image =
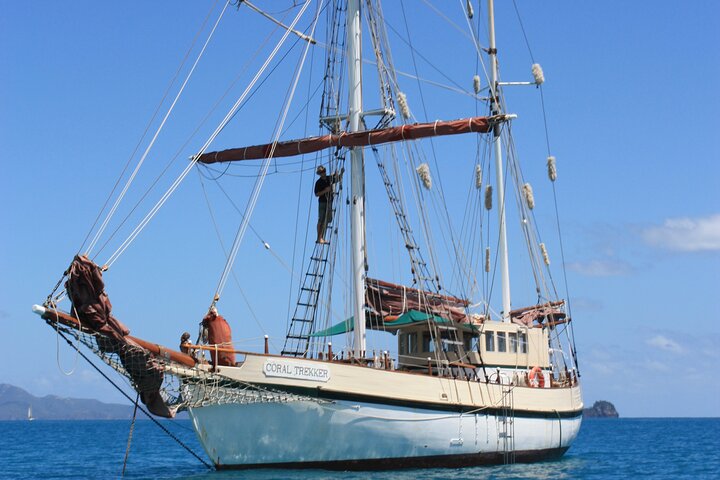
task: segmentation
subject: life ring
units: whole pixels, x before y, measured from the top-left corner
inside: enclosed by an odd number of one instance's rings
[[[534,366],[530,371],[528,381],[529,386],[539,388],[544,388],[545,382],[544,376],[542,370],[539,366]]]

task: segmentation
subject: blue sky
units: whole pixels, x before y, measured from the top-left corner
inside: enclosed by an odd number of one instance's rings
[[[558,160],[558,191],[575,330],[586,403],[603,398],[614,402],[622,416],[716,416],[720,389],[714,378],[720,355],[720,330],[716,313],[720,290],[720,148],[717,143],[720,65],[717,2],[590,2],[517,0],[534,58],[546,70],[544,91],[552,151]],[[32,304],[42,302],[79,247],[99,208],[136,143],[212,2],[0,2],[0,139],[3,174],[0,178],[2,248],[0,255],[0,323],[6,339],[0,354],[0,382],[14,383],[37,395],[54,394],[119,401],[123,399],[64,345],[57,349],[54,333],[29,311]],[[194,328],[208,304],[223,265],[208,215],[195,172],[105,278],[116,313],[139,336],[174,347],[180,332]],[[246,20],[258,18],[229,10],[185,100],[172,116],[173,128],[157,140],[160,154],[149,161],[147,178],[154,178],[189,135],[197,120],[241,68],[232,62],[260,32]],[[247,347],[260,345],[263,332],[280,342],[289,301],[286,269],[250,234],[243,245],[237,273],[258,321],[243,303],[228,301],[229,320]],[[296,205],[305,224],[312,180],[307,171],[304,187],[290,191],[283,180],[298,178],[287,165],[268,180],[260,205],[261,219],[252,223],[285,262],[292,263]],[[546,154],[541,130],[536,89],[508,91],[509,105],[535,105],[516,122],[516,137],[530,133],[518,146],[523,158],[533,159],[527,175],[541,182]],[[531,62],[510,5],[498,6],[498,38],[505,80],[526,80]],[[218,141],[218,148],[265,142],[270,137],[275,103],[254,102]],[[405,1],[406,10],[432,34],[414,40],[436,53],[444,53],[430,41],[439,22],[424,1]],[[240,178],[231,187],[242,205],[253,181]],[[451,49],[443,60],[448,71],[467,60]],[[224,238],[232,238],[236,223],[223,226]],[[382,242],[382,235],[368,238],[371,248]],[[397,4],[386,1],[388,13],[397,13]],[[451,166],[443,182],[453,182]],[[174,168],[188,157],[184,150]],[[412,111],[422,111],[415,97]],[[281,320],[265,325],[265,317]],[[551,252],[556,266],[560,253]]]

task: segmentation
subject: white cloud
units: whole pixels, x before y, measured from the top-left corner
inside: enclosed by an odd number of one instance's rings
[[[580,311],[587,312],[600,312],[604,310],[604,304],[600,301],[596,299],[584,297],[574,297],[572,300],[572,305],[573,309]]]
[[[647,228],[642,231],[642,237],[648,244],[672,250],[689,252],[696,251],[713,251],[720,250],[720,214],[696,218],[685,217],[666,219],[662,226],[656,226]]]
[[[720,357],[720,353],[719,353],[715,350],[708,348],[700,350],[700,353],[712,359],[719,359]]]
[[[586,367],[602,375],[607,376],[615,375],[618,371],[619,372],[623,370],[616,368],[616,365],[610,365],[606,363],[594,363],[590,362]]]
[[[593,260],[585,262],[572,262],[567,265],[568,269],[587,276],[610,276],[623,275],[629,273],[632,269],[629,265],[623,262],[612,260]]]
[[[602,349],[594,347],[583,356],[583,360],[582,368],[603,376],[613,376],[626,370],[623,362],[624,352],[619,352],[611,346],[609,349]]]
[[[645,362],[645,367],[646,369],[662,373],[671,373],[671,368],[667,364],[657,361],[653,360],[649,360]]]
[[[662,335],[656,335],[645,342],[649,345],[656,347],[660,349],[669,351],[675,353],[682,353],[683,349],[678,343]]]

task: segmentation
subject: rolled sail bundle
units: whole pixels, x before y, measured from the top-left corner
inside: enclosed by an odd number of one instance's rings
[[[369,278],[366,281],[366,301],[371,308],[386,321],[390,322],[398,316],[411,310],[421,311],[433,314],[446,319],[458,322],[469,322],[466,309],[469,304],[468,300],[455,297],[417,289]]]
[[[59,312],[48,310],[42,317],[52,321],[57,321],[81,330],[85,329],[96,333],[95,340],[98,349],[106,356],[116,355],[139,395],[141,400],[153,414],[168,418],[174,417],[176,411],[166,404],[160,392],[164,378],[164,367],[156,355],[164,353],[162,348],[129,336],[129,329],[111,315],[112,306],[104,288],[102,269],[85,256],[77,254],[68,270],[68,279],[65,286],[72,304],[73,317],[61,318]],[[188,357],[178,352],[174,352],[179,356]],[[76,324],[72,325],[75,318]]]
[[[90,328],[98,333],[116,340],[121,340],[130,333],[128,328],[111,315],[112,305],[105,291],[101,268],[92,262],[86,255],[76,255],[67,273],[68,279],[65,284],[66,290],[73,306],[72,312],[81,322],[83,326]]]

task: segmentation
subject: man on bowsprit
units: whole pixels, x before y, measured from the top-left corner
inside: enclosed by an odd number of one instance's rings
[[[324,244],[328,242],[324,239],[324,233],[328,225],[332,220],[333,185],[341,180],[344,169],[339,172],[327,176],[325,167],[321,165],[317,168],[316,172],[320,177],[316,182],[314,188],[314,193],[318,200],[318,206],[317,243]]]

